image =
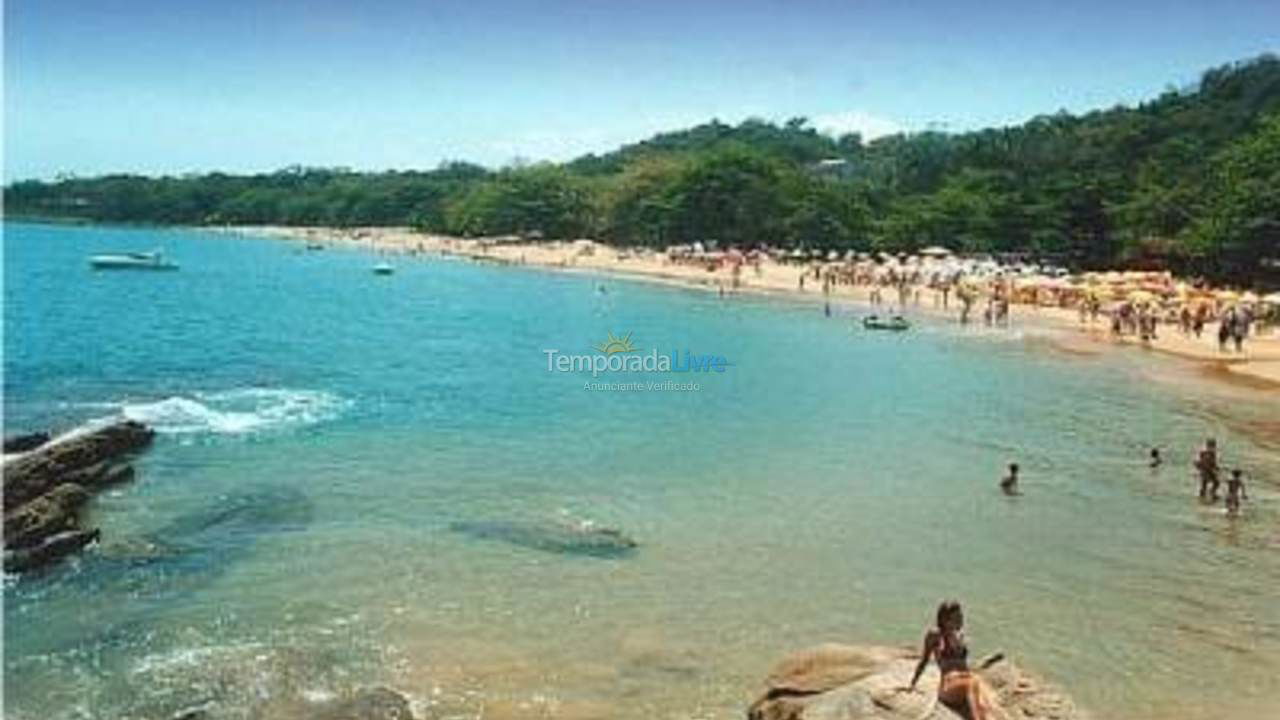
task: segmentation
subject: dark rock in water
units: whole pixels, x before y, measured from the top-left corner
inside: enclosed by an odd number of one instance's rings
[[[3,564],[4,572],[24,572],[43,566],[81,549],[99,538],[100,530],[69,530],[47,537],[38,544],[30,547],[8,550],[4,551]]]
[[[48,442],[51,436],[48,432],[37,432],[33,433],[23,434],[3,438],[3,453],[13,453],[26,452],[35,449]]]
[[[3,540],[6,548],[19,548],[34,545],[55,533],[75,529],[78,509],[90,498],[87,491],[78,484],[66,483],[59,486],[4,515]]]
[[[631,554],[638,545],[633,539],[616,529],[596,526],[590,523],[571,523],[547,521],[479,521],[475,522],[457,522],[450,525],[450,530],[476,538],[502,541],[519,546],[555,553],[581,555],[605,558],[622,557]]]
[[[303,529],[311,523],[313,506],[306,495],[291,487],[260,487],[213,499],[207,507],[177,517],[155,531],[141,537],[114,542],[110,552],[104,552],[93,572],[99,583],[127,582],[135,594],[153,599],[178,597],[210,582],[251,553],[259,539],[272,534]]]
[[[302,529],[311,523],[313,506],[309,498],[299,490],[284,486],[260,486],[216,498],[206,508],[177,517],[152,534],[159,543],[204,544],[229,536],[254,537],[265,532]]]
[[[361,691],[349,698],[324,704],[309,716],[313,720],[414,720],[408,700],[398,693],[386,688],[374,688]]]
[[[3,508],[8,510],[33,499],[62,483],[67,474],[143,449],[150,444],[155,432],[143,424],[132,421],[123,421],[81,434],[51,441],[5,464],[3,482]]]
[[[962,716],[937,700],[936,691],[939,680],[936,667],[930,666],[912,693],[903,690],[909,683],[919,656],[910,649],[829,644],[794,653],[777,665],[766,680],[766,692],[748,708],[747,720],[960,720]],[[1038,720],[1088,720],[1090,715],[1076,707],[1067,695],[998,655],[979,665],[975,671],[989,695],[988,700],[1004,712],[991,716]]]

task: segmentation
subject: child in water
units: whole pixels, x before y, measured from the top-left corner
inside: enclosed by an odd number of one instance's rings
[[[1241,500],[1248,499],[1246,493],[1241,469],[1236,468],[1231,471],[1231,476],[1227,483],[1227,493],[1225,503],[1228,513],[1235,514],[1239,512],[1240,508]]]
[[[1017,463],[1011,463],[1009,466],[1009,473],[1001,480],[1000,485],[1001,490],[1007,495],[1019,495],[1021,494],[1018,488],[1018,477],[1019,467]]]
[[[1149,467],[1153,469],[1158,468],[1162,463],[1162,458],[1158,447],[1153,447],[1150,451],[1150,456]]]
[[[1217,501],[1219,482],[1216,439],[1209,438],[1196,458],[1195,466],[1199,474],[1200,482],[1199,496],[1203,499]]]

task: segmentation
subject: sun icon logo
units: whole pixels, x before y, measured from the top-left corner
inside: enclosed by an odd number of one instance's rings
[[[614,336],[613,332],[609,332],[608,337],[606,341],[595,346],[595,349],[607,355],[611,355],[617,353],[625,353],[634,352],[638,349],[632,344],[630,332],[620,338]]]

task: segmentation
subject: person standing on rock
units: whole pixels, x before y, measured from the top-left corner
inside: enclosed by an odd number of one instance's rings
[[[968,651],[963,632],[964,617],[960,603],[955,601],[943,601],[936,610],[935,627],[928,630],[925,636],[920,660],[916,667],[909,687],[903,689],[914,693],[918,680],[930,661],[937,660],[941,676],[938,692],[939,701],[971,720],[987,720],[990,716],[987,693],[978,676],[969,670],[967,659]]]

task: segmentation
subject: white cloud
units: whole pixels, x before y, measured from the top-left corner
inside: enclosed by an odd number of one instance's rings
[[[821,132],[836,136],[854,132],[859,133],[864,141],[874,140],[879,137],[903,132],[907,129],[895,121],[860,110],[845,111],[823,114],[813,117],[810,124]]]

